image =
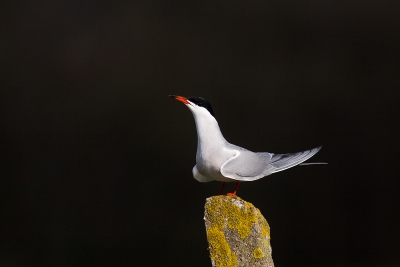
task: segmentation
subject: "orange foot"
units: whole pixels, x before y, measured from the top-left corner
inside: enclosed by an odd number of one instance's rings
[[[236,191],[232,192],[234,193],[227,193],[227,196],[236,196]]]

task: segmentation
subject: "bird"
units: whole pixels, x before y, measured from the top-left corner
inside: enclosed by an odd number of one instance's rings
[[[222,187],[220,193],[222,195],[227,182],[236,182],[235,191],[226,195],[228,196],[236,196],[240,182],[250,181],[254,181],[277,172],[282,171],[300,164],[315,155],[322,147],[322,146],[296,153],[277,154],[266,152],[254,152],[228,142],[222,134],[211,105],[207,99],[195,96],[189,97],[174,95],[168,95],[181,102],[187,106],[193,114],[196,126],[198,140],[196,156],[196,164],[192,170],[193,177],[200,182],[205,182],[218,181],[222,182]],[[324,163],[307,163],[310,164],[326,164]]]

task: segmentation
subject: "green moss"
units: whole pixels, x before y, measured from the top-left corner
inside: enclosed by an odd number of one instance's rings
[[[253,252],[254,258],[259,259],[264,257],[264,253],[263,252],[260,248],[256,248]]]

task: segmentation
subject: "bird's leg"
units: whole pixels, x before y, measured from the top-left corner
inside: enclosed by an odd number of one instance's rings
[[[222,182],[222,187],[220,192],[219,195],[222,195],[223,193],[224,187],[225,189],[226,183],[224,182]]]
[[[239,186],[239,181],[236,181],[236,185],[235,190],[233,193],[227,193],[227,196],[236,196],[237,191]]]

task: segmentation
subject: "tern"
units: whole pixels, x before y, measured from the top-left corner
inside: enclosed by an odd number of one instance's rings
[[[169,96],[185,104],[193,114],[195,120],[198,138],[196,158],[196,165],[193,167],[192,172],[195,179],[200,182],[218,181],[222,182],[222,188],[220,194],[222,194],[225,187],[225,182],[236,182],[235,192],[226,194],[229,196],[236,196],[240,181],[254,181],[277,172],[282,171],[300,164],[313,156],[320,150],[322,146],[317,147],[309,150],[295,153],[277,154],[265,152],[253,152],[246,149],[230,143],[226,141],[222,134],[210,103],[205,98],[199,97],[186,97],[174,95]]]

